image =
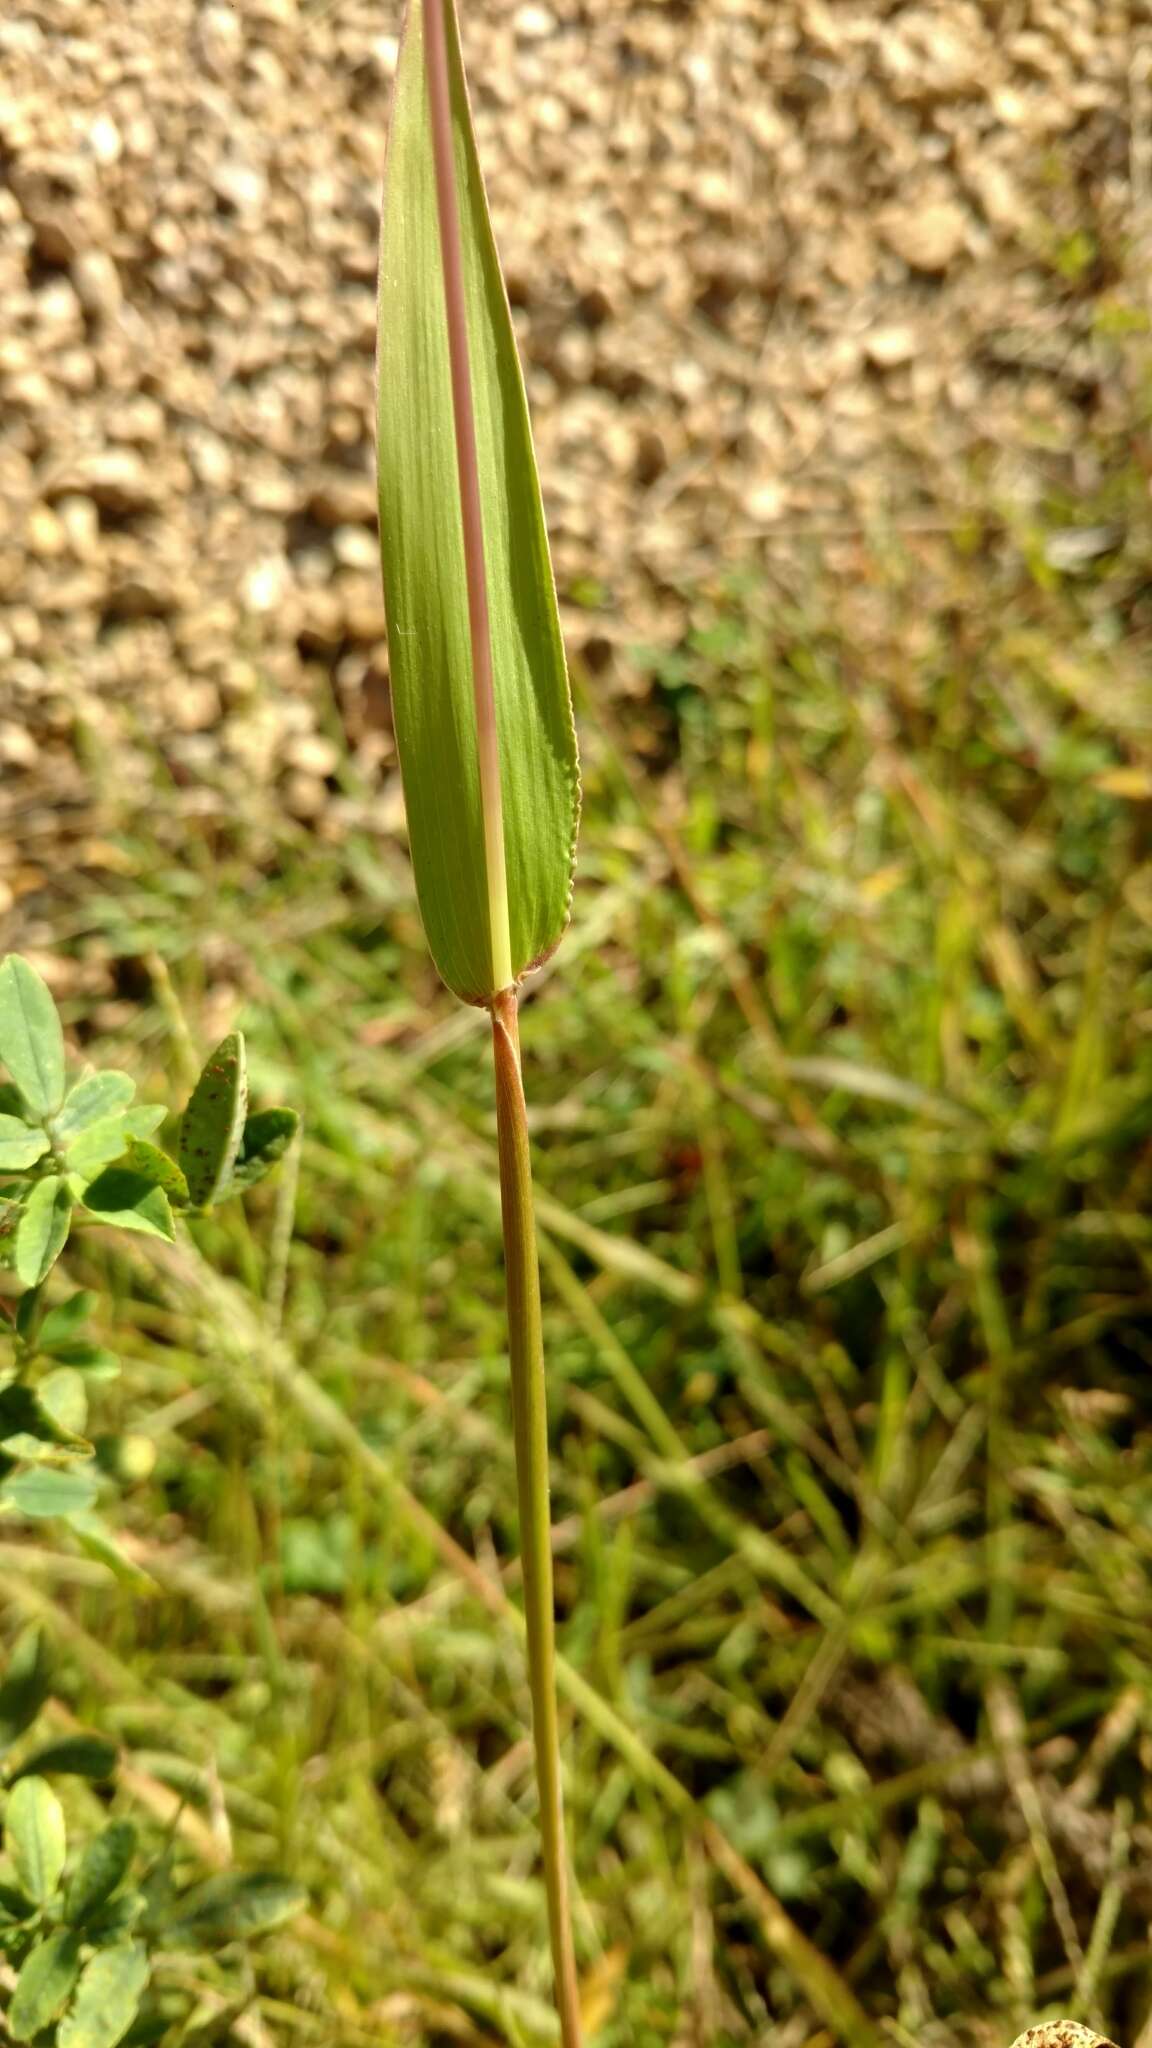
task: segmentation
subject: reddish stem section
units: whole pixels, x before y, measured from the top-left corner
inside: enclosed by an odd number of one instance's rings
[[[572,1937],[563,1808],[555,1670],[555,1630],[548,1471],[549,1454],[540,1290],[527,1119],[520,1064],[517,995],[511,988],[496,997],[491,1006],[499,1156],[522,1567],[542,1851],[562,2048],[581,2048],[582,2037],[578,1982]]]

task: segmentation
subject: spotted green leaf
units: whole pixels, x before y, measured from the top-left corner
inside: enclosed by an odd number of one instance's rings
[[[430,948],[442,978],[463,999],[482,1002],[554,949],[568,918],[579,802],[575,732],[524,387],[474,137],[453,0],[409,0],[394,89],[384,197],[379,310],[378,449],[381,546],[394,712],[418,899]],[[458,456],[436,173],[427,53],[435,47],[450,120],[450,182],[462,261],[467,365],[475,428],[475,465]],[[484,688],[474,669],[461,490],[461,464],[478,485],[496,729],[503,860],[508,880],[501,910],[490,841],[494,806],[481,798]]]
[[[198,1208],[206,1206],[219,1197],[226,1188],[241,1147],[247,1107],[246,1051],[243,1036],[236,1032],[225,1039],[211,1055],[198,1080],[181,1122],[178,1160],[185,1177],[190,1201]]]
[[[160,1148],[144,1139],[131,1137],[121,1158],[117,1163],[129,1171],[137,1174],[151,1185],[162,1188],[171,1203],[178,1206],[186,1204],[189,1198],[187,1182],[181,1167]]]
[[[8,955],[0,964],[0,1059],[29,1109],[37,1115],[51,1115],[62,1106],[65,1086],[65,1061],[63,1035],[53,998],[41,977],[18,955]]]

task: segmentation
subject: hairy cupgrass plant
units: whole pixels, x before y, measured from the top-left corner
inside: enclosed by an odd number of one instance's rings
[[[394,712],[417,893],[430,950],[443,981],[461,1000],[486,1007],[491,1017],[523,1582],[543,1865],[563,2048],[577,2048],[581,2027],[568,1898],[556,1693],[546,1394],[530,1155],[518,1033],[518,990],[525,974],[555,950],[569,915],[579,803],[576,738],[526,399],[471,121],[454,0],[409,0],[396,74],[384,193],[380,282],[378,445],[381,542]]]

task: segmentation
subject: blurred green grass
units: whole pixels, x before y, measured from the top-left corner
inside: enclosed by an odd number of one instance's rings
[[[1052,505],[1027,532],[980,524],[927,544],[861,541],[851,589],[815,569],[803,610],[757,573],[691,593],[692,627],[674,653],[635,651],[624,694],[577,676],[587,795],[572,933],[527,1000],[522,1027],[541,1196],[570,1810],[579,1883],[578,1942],[600,2048],[830,2040],[809,1983],[755,1889],[767,1885],[886,2039],[911,2045],[1003,2040],[1051,2007],[1146,2044],[1152,1993],[1145,1774],[1152,1755],[1152,1436],[1146,1384],[1152,1357],[1152,724],[1142,617],[1148,521],[1132,493],[1123,542],[1063,573],[1052,534],[1091,528],[1098,507]],[[113,998],[70,1019],[174,1100],[211,1040],[236,1021],[249,1033],[256,1098],[295,1101],[307,1120],[299,1169],[195,1233],[212,1260],[92,1245],[72,1275],[108,1288],[127,1371],[107,1393],[106,1428],[151,1435],[158,1459],[118,1512],[152,1595],[89,1580],[40,1545],[10,1604],[43,1614],[65,1643],[79,1703],[250,1861],[276,1861],[309,1885],[312,1917],[267,1945],[233,2040],[532,2044],[553,2039],[520,1641],[498,1601],[515,1590],[514,1497],[486,1022],[443,996],[427,967],[402,848],[376,830],[374,791],[345,763],[324,832],[278,817],[265,792],[217,789],[188,817],[158,766],[154,806],[113,820],[122,880],[112,891],[63,874],[36,911],[66,948],[105,964]]]

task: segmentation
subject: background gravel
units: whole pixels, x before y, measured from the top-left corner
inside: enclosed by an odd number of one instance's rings
[[[470,0],[464,30],[492,202],[526,360],[570,645],[615,690],[639,689],[628,648],[676,643],[695,588],[727,565],[761,564],[802,592],[814,555],[851,583],[862,533],[956,534],[972,493],[1019,508],[1056,486],[1073,498],[1096,491],[1110,431],[1131,459],[1132,333],[1147,325],[1152,14],[1145,0],[1011,0],[899,6],[876,0]],[[174,0],[34,0],[0,23],[0,767],[0,889],[25,889],[29,804],[98,824],[101,796],[146,802],[160,757],[182,816],[266,794],[324,830],[340,829],[330,778],[347,743],[375,778],[391,766],[371,465],[375,246],[387,103],[399,25],[397,0],[245,0],[237,6]]]

